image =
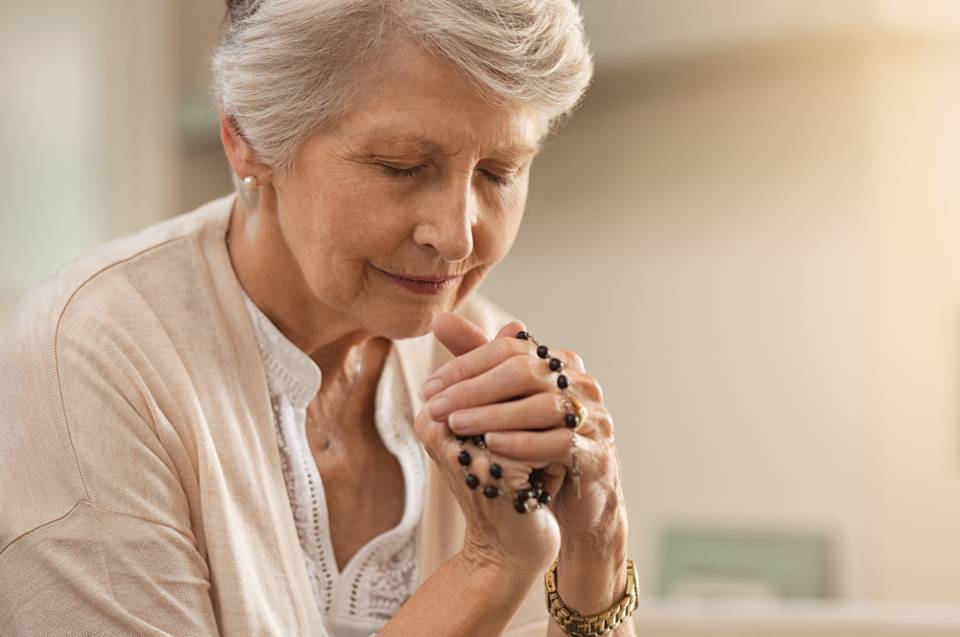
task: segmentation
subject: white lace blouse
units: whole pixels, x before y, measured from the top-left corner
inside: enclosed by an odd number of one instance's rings
[[[375,425],[386,447],[399,461],[405,483],[405,508],[400,524],[369,541],[350,560],[342,571],[338,570],[332,546],[323,484],[306,438],[306,407],[320,389],[321,371],[311,358],[289,341],[245,293],[245,303],[252,322],[266,372],[286,487],[315,600],[324,622],[324,634],[330,637],[367,637],[381,628],[414,591],[419,580],[418,529],[423,509],[426,468],[423,453],[412,429],[412,417],[401,408],[402,375],[386,364],[376,394]]]

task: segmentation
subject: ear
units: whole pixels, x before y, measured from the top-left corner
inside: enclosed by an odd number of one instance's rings
[[[233,116],[226,114],[221,107],[219,111],[220,127],[220,135],[227,160],[233,172],[241,177],[251,175],[255,176],[261,186],[269,182],[272,177],[272,172],[269,167],[257,161],[256,154],[244,136]]]

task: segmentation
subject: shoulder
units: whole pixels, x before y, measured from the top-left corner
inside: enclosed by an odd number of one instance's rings
[[[104,244],[61,268],[56,274],[31,290],[19,303],[0,339],[0,378],[16,380],[0,383],[0,504],[0,510],[17,512],[0,523],[0,547],[21,533],[62,515],[88,494],[78,455],[80,441],[89,438],[93,457],[105,438],[115,439],[118,432],[144,437],[149,431],[122,432],[123,428],[136,427],[152,406],[145,373],[169,379],[155,354],[171,350],[164,324],[158,320],[174,306],[189,306],[201,287],[171,281],[171,277],[201,269],[196,242],[217,216],[203,208],[155,225],[139,233]],[[188,290],[173,296],[170,290]],[[24,506],[25,497],[33,504]]]
[[[54,275],[33,288],[20,300],[0,338],[0,365],[28,364],[48,358],[65,337],[80,340],[102,336],[105,326],[130,319],[138,306],[162,301],[163,291],[186,286],[176,278],[196,273],[204,235],[219,223],[223,223],[229,213],[228,198],[222,198],[195,210],[153,225],[135,234],[113,240],[89,251],[77,259],[61,267]]]

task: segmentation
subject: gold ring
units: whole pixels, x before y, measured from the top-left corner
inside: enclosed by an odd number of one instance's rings
[[[576,424],[571,428],[573,431],[578,433],[584,425],[589,414],[587,409],[580,400],[571,394],[565,392],[565,398],[573,413],[572,414],[576,420]]]

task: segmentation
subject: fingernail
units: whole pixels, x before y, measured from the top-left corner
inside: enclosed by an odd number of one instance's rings
[[[441,396],[430,401],[428,405],[431,417],[435,420],[439,420],[445,417],[450,411],[451,404],[449,399]]]
[[[469,418],[464,416],[462,413],[453,413],[448,417],[447,422],[450,429],[457,433],[461,433],[465,429],[469,428]]]
[[[498,443],[500,438],[500,434],[496,433],[485,433],[485,440],[488,447],[494,445]]]
[[[438,378],[432,378],[423,384],[421,390],[421,398],[425,400],[440,390],[443,386],[443,382]]]

